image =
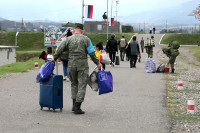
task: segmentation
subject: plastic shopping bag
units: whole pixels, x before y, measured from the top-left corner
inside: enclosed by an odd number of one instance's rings
[[[97,74],[98,85],[99,89],[99,95],[109,93],[113,91],[113,79],[112,75],[110,71],[99,70]]]
[[[50,61],[47,62],[41,66],[41,67],[38,73],[36,78],[36,82],[43,82],[48,80],[53,73],[54,67],[54,63]]]
[[[88,85],[90,86],[93,91],[98,91],[99,90],[97,80],[97,72],[99,71],[97,67],[96,66],[90,75],[89,74]]]
[[[100,62],[104,64],[108,65],[112,62],[111,61],[109,57],[106,52],[102,52],[104,53],[101,53],[100,58]]]

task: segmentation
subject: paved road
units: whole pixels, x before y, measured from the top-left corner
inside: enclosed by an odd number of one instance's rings
[[[148,74],[144,72],[144,60],[147,56],[146,53],[142,53],[142,62],[137,64],[137,68],[129,68],[129,61],[121,62],[120,66],[116,66],[113,68],[107,65],[107,69],[112,72],[114,79],[114,92],[109,94],[99,96],[99,95],[88,87],[86,97],[82,107],[86,114],[77,116],[72,113],[71,110],[72,102],[70,98],[70,82],[64,82],[64,107],[63,112],[56,111],[56,112],[45,110],[41,111],[38,103],[39,101],[39,84],[35,83],[35,78],[37,74],[38,70],[31,71],[27,73],[17,74],[10,76],[5,76],[0,78],[0,132],[5,133],[37,133],[35,132],[44,133],[84,133],[168,133],[170,125],[165,105],[166,90],[164,78],[162,74]],[[162,35],[155,35],[156,41],[157,43]],[[62,67],[60,64],[59,69],[59,73],[62,74]],[[160,46],[155,46],[155,54],[159,47]],[[138,39],[142,36],[146,37],[148,35],[138,35]],[[94,64],[90,62],[91,70],[94,66]]]

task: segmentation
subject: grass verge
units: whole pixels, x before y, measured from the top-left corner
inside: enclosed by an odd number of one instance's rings
[[[3,75],[9,73],[25,72],[27,72],[29,70],[35,69],[34,64],[36,62],[40,63],[39,64],[40,67],[44,62],[45,61],[37,58],[33,58],[25,62],[20,62],[9,64],[2,66],[0,66],[0,75]]]
[[[200,47],[200,43],[199,38],[200,34],[166,34],[163,38],[161,42],[161,44],[168,44],[172,41],[177,41],[182,45],[199,45]]]

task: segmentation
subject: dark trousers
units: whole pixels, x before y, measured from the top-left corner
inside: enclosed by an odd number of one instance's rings
[[[116,62],[115,61],[116,56],[116,52],[109,52],[109,56],[112,63]]]
[[[104,70],[105,70],[105,64],[101,63]]]
[[[137,57],[137,55],[130,55],[130,65],[131,69],[132,67],[136,67]]]
[[[125,51],[125,47],[121,47],[120,49],[120,53],[121,61],[124,61]]]

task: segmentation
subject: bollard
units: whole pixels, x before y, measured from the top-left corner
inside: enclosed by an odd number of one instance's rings
[[[35,62],[35,68],[39,68],[38,62]]]
[[[178,88],[176,89],[181,90],[183,89],[183,81],[178,81],[178,85],[177,83]]]
[[[193,100],[188,100],[187,103],[187,113],[192,114],[196,113],[195,112],[195,101]]]

